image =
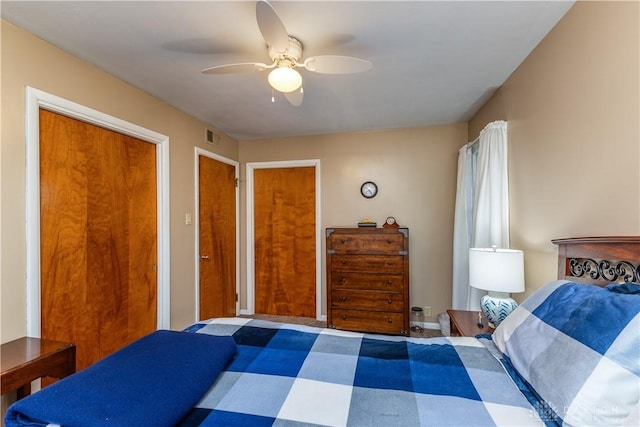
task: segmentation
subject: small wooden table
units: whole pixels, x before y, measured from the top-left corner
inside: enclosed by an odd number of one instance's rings
[[[489,327],[489,323],[485,316],[480,311],[480,315],[482,320],[483,327],[478,327],[478,311],[456,310],[449,309],[447,312],[450,317],[451,333],[452,336],[474,336],[478,334],[488,334],[493,333],[494,329]]]
[[[44,377],[62,378],[74,373],[76,365],[76,344],[29,337],[24,337],[1,345],[0,350],[1,357],[0,364],[1,395],[17,389],[17,399],[30,395],[31,390],[31,381]]]

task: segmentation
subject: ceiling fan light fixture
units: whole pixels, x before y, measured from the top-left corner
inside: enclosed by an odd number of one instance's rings
[[[287,66],[274,68],[269,74],[268,79],[270,85],[276,90],[280,92],[287,93],[297,90],[302,84],[302,77],[296,70]]]

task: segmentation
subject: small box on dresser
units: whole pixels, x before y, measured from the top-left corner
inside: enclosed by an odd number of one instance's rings
[[[327,298],[327,325],[332,328],[364,332],[400,335],[409,335],[409,235],[408,228],[328,228],[326,232]]]

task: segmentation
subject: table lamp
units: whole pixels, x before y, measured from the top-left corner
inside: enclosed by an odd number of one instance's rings
[[[507,249],[499,249],[495,246],[491,248],[471,248],[469,255],[469,274],[470,286],[479,289],[489,291],[489,294],[482,297],[481,302],[482,311],[495,328],[517,307],[517,302],[510,297],[510,293],[524,292],[524,273],[523,252],[519,250]]]

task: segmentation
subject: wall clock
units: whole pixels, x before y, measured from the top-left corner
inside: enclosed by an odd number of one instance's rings
[[[371,181],[368,181],[363,183],[360,190],[363,197],[368,198],[372,198],[376,196],[378,191],[378,187],[375,183]]]

